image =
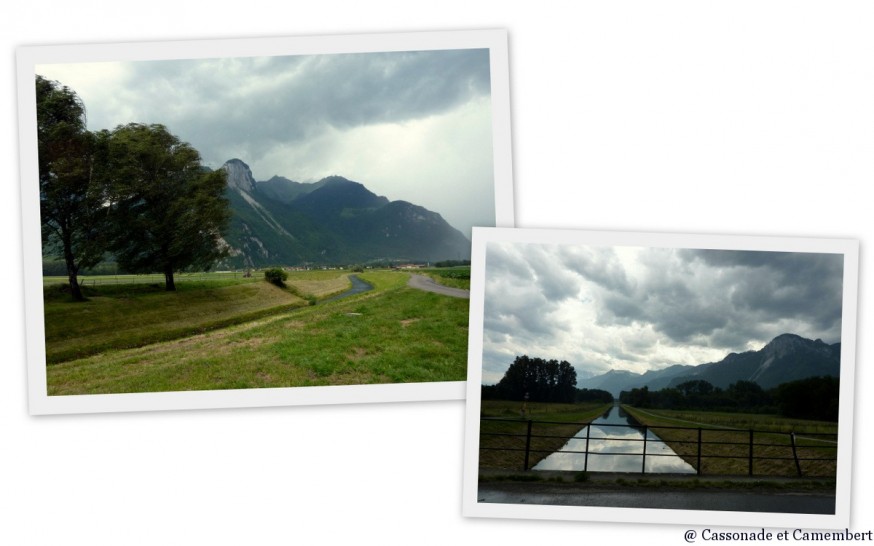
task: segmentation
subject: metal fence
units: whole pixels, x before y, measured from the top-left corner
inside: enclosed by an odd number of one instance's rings
[[[775,469],[779,469],[778,475],[817,476],[834,476],[837,452],[837,433],[794,431],[787,432],[763,430],[618,424],[598,424],[592,426],[605,427],[631,428],[641,432],[642,438],[592,438],[590,423],[579,423],[580,431],[573,436],[552,434],[534,433],[534,425],[542,428],[567,427],[573,424],[559,422],[493,418],[483,417],[481,421],[480,436],[480,451],[514,451],[524,453],[523,470],[529,470],[531,455],[537,453],[569,453],[581,455],[584,459],[583,469],[587,471],[589,454],[641,457],[641,473],[645,473],[647,458],[676,456],[672,454],[647,453],[647,432],[651,432],[694,468],[697,475],[701,475],[708,460],[732,460],[734,469],[742,465],[748,475],[775,475]],[[640,452],[618,452],[590,451],[590,441],[605,441],[638,442],[642,444]],[[569,439],[585,440],[585,450],[541,449],[532,444]],[[484,424],[497,422],[512,423],[524,426],[524,432],[486,431]],[[501,438],[504,445],[486,445],[489,438]],[[753,473],[757,466],[770,465],[767,472]],[[786,472],[786,467],[793,468],[792,472]],[[720,475],[726,472],[713,472]]]

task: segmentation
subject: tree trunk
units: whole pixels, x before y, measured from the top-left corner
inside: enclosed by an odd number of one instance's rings
[[[85,298],[82,293],[78,281],[78,271],[68,238],[63,241],[64,251],[64,256],[72,298],[76,301],[85,301]]]
[[[175,291],[176,289],[174,279],[174,274],[172,266],[165,266],[164,274],[165,276],[165,291]]]
[[[78,282],[77,273],[70,273],[68,268],[68,279],[71,290],[71,295],[75,301],[85,301],[85,298],[82,293]]]

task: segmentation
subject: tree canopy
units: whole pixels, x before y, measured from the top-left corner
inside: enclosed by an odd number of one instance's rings
[[[105,176],[115,229],[110,247],[120,267],[131,273],[162,272],[165,276],[167,290],[175,290],[174,272],[192,269],[205,270],[226,253],[221,244],[221,235],[230,221],[230,211],[225,197],[226,175],[224,170],[210,171],[202,167],[200,155],[190,144],[181,141],[162,125],[132,123],[118,127],[109,134],[105,168],[101,174]]]
[[[77,300],[84,300],[78,282],[79,270],[95,265],[102,259],[105,249],[106,211],[101,187],[94,181],[95,161],[99,155],[100,139],[86,130],[86,117],[85,106],[74,91],[56,81],[48,80],[37,74],[36,83],[38,157],[40,197],[40,210],[44,250],[63,259],[72,296]]]
[[[755,382],[743,380],[731,384],[724,390],[702,380],[693,380],[656,391],[651,391],[645,386],[620,393],[620,402],[637,407],[658,409],[769,413],[775,413],[788,417],[833,421],[837,421],[839,404],[839,378],[826,376],[808,378],[784,383],[766,391]]]
[[[526,399],[537,402],[562,402],[571,403],[575,401],[576,391],[576,371],[567,361],[547,360],[518,355],[495,388],[496,394],[499,398],[510,400],[521,400]]]

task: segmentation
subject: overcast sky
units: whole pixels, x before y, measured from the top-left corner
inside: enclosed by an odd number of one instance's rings
[[[518,354],[570,362],[582,377],[615,369],[640,373],[677,364],[698,364],[722,360],[728,353],[758,350],[779,334],[790,333],[831,343],[840,342],[843,260],[840,254],[797,253],[530,244],[513,242],[489,242],[486,248],[483,359],[483,384],[497,383]]]
[[[87,63],[38,65],[37,73],[60,82],[75,90],[86,106],[89,130],[110,129],[129,122],[159,123],[200,151],[206,165],[217,168],[230,158],[239,158],[248,164],[258,182],[279,175],[300,182],[312,182],[334,174],[365,184],[370,190],[391,200],[406,200],[440,213],[449,222],[470,238],[470,225],[495,226],[489,58],[488,49],[459,50],[111,63]]]

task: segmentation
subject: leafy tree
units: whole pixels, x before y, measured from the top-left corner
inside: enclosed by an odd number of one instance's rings
[[[575,402],[589,402],[614,403],[614,397],[610,392],[599,389],[585,389],[577,389],[575,397]]]
[[[132,123],[115,128],[108,138],[107,160],[103,174],[109,193],[114,224],[117,228],[112,240],[111,248],[121,268],[132,273],[163,272],[167,291],[175,290],[174,271],[206,270],[227,253],[220,240],[230,218],[230,210],[224,194],[226,186],[225,170],[209,171],[202,166],[199,153],[189,144],[181,141],[163,126]]]
[[[840,382],[838,378],[827,376],[821,377],[812,377],[785,383],[777,386],[775,396],[781,414],[787,417],[833,421],[837,421],[839,412],[839,389]]]
[[[644,386],[643,388],[634,388],[630,391],[622,391],[620,394],[620,402],[624,404],[628,404],[636,407],[645,408],[653,407],[648,386]]]
[[[576,371],[567,361],[547,360],[522,355],[517,357],[510,366],[501,380],[496,386],[499,397],[503,399],[516,400],[522,400],[527,396],[530,401],[551,402],[562,402],[573,403],[576,395]]]
[[[752,409],[766,406],[771,403],[770,397],[762,388],[759,384],[752,381],[744,380],[740,380],[728,386],[726,390],[726,395],[731,399],[735,401],[735,405],[740,408]]]
[[[40,197],[40,209],[44,250],[49,250],[63,259],[72,297],[79,301],[85,300],[78,283],[79,271],[97,264],[103,256],[105,248],[105,211],[103,195],[93,179],[95,159],[101,140],[86,130],[86,111],[83,103],[74,91],[56,81],[48,80],[37,74],[36,83],[38,156]]]
[[[284,287],[285,285],[284,281],[288,279],[288,273],[280,268],[271,268],[264,271],[265,280],[280,287]]]

